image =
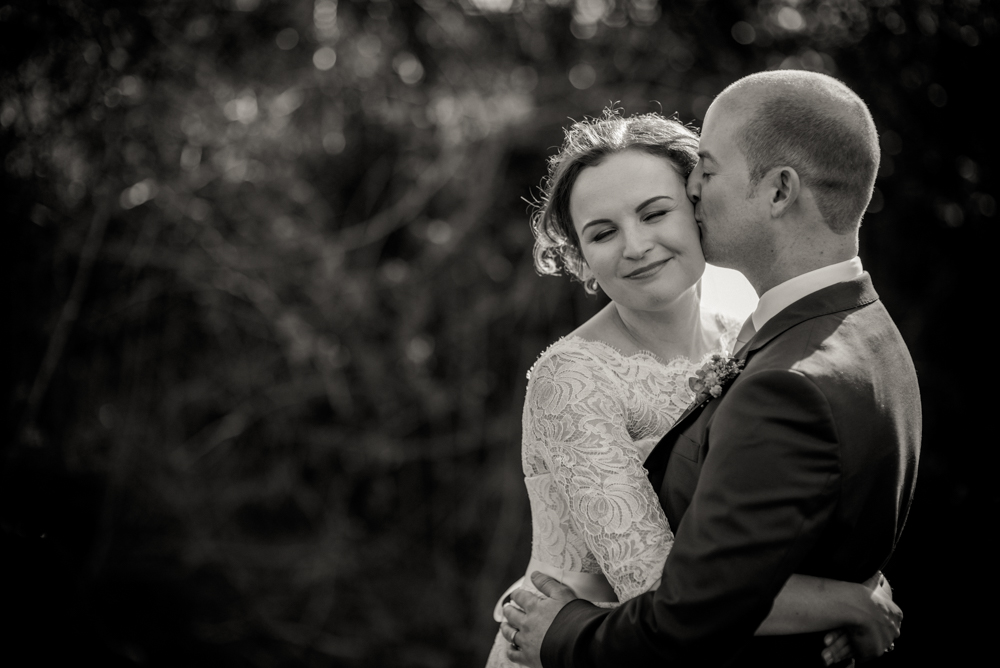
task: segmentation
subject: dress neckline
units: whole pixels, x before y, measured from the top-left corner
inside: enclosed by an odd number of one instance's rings
[[[560,341],[570,342],[571,341],[592,345],[603,348],[626,360],[645,359],[664,367],[671,367],[675,366],[680,362],[695,363],[694,359],[684,355],[678,355],[666,360],[651,351],[641,350],[628,354],[613,345],[603,341],[588,339],[575,334],[562,337]],[[719,351],[710,351],[702,358],[702,362]]]
[[[639,350],[633,353],[627,354],[617,347],[609,343],[600,340],[588,339],[576,334],[572,334],[562,337],[558,341],[577,341],[598,346],[610,350],[619,357],[628,360],[642,358],[650,360],[664,367],[674,367],[679,362],[696,363],[705,363],[711,356],[723,351],[728,352],[732,336],[736,334],[730,331],[731,327],[727,327],[726,316],[720,313],[712,313],[719,327],[721,334],[716,343],[719,349],[711,350],[699,359],[692,358],[681,354],[665,360],[655,353],[647,350]]]

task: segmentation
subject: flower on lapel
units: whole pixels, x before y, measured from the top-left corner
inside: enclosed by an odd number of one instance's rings
[[[709,360],[689,379],[689,386],[696,396],[694,402],[696,406],[712,398],[717,398],[721,395],[724,388],[738,376],[745,364],[745,360],[739,360],[719,354],[713,354]]]

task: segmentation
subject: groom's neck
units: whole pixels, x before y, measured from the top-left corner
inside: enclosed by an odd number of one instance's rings
[[[827,234],[811,235],[801,235],[797,237],[785,237],[782,243],[775,245],[765,262],[757,263],[757,267],[748,268],[747,277],[759,296],[781,283],[814,270],[854,258],[858,253],[857,235],[836,235],[832,233]]]

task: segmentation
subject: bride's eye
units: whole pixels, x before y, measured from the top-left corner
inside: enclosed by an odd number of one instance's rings
[[[660,210],[662,211],[657,211],[651,212],[642,218],[642,222],[648,222],[665,215],[668,211],[664,211]]]
[[[593,236],[592,241],[596,242],[604,240],[608,238],[613,234],[614,230],[609,228],[598,232]]]

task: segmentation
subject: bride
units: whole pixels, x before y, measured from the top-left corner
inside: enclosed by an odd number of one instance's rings
[[[694,210],[685,193],[685,181],[697,162],[697,136],[681,123],[653,114],[625,117],[609,110],[602,118],[579,122],[567,129],[561,151],[551,159],[542,202],[533,217],[536,268],[543,274],[569,273],[593,293],[599,287],[612,301],[574,332],[551,345],[530,370],[523,415],[522,465],[532,513],[532,552],[525,574],[541,571],[570,586],[578,596],[608,608],[657,587],[674,536],[642,465],[648,453],[695,398],[687,380],[715,353],[730,354],[741,324],[733,318],[701,308],[701,280],[705,267]],[[862,585],[797,575],[789,579],[757,634],[803,633],[852,626],[893,639],[895,620],[887,620],[873,601],[892,597],[886,581],[878,574]],[[848,657],[851,651],[846,634],[830,633],[822,656],[828,665]],[[513,666],[505,656],[510,643],[498,632],[486,667]],[[529,578],[521,578],[506,593],[520,587],[537,592]],[[505,594],[493,615],[500,622]]]

